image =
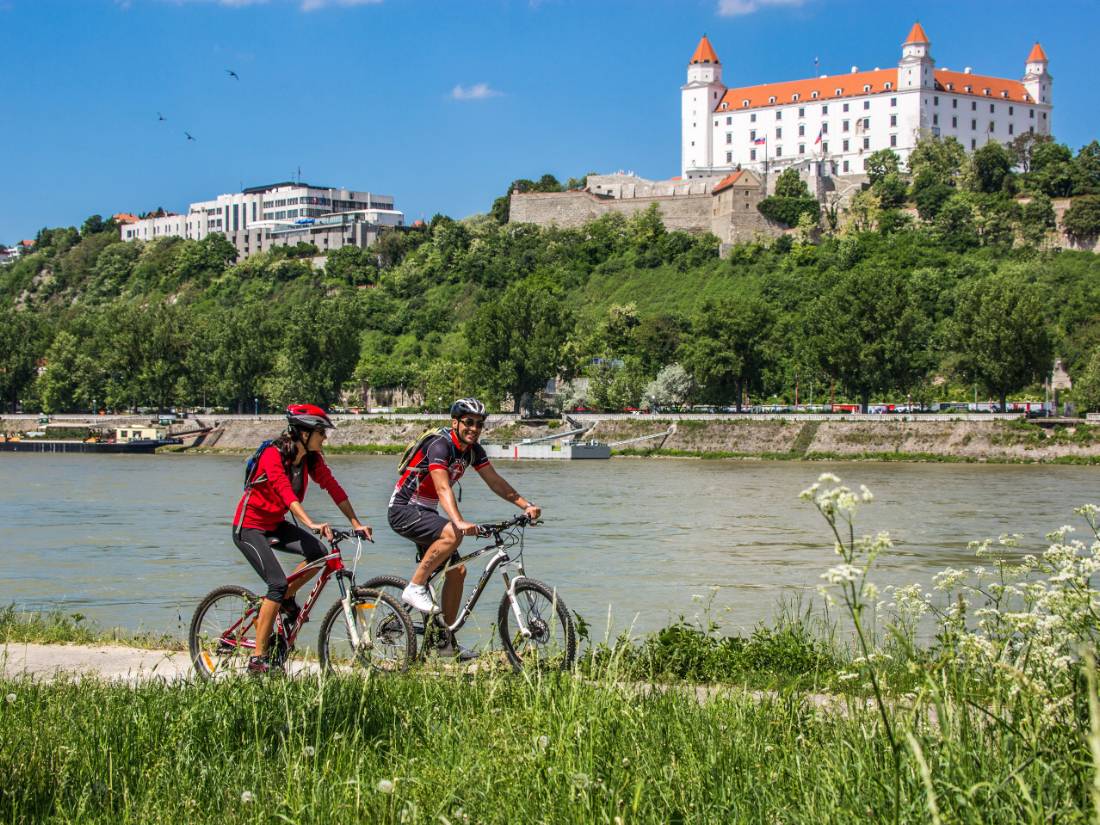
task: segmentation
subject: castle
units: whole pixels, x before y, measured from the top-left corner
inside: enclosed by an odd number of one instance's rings
[[[836,75],[735,88],[723,85],[722,65],[706,35],[702,37],[687,67],[687,82],[682,88],[682,178],[706,178],[724,175],[741,167],[766,173],[809,160],[826,160],[832,174],[863,174],[866,157],[877,150],[892,149],[904,161],[921,136],[955,137],[970,152],[991,141],[1007,143],[1023,132],[1050,135],[1052,103],[1048,58],[1037,41],[1026,58],[1023,80],[1006,79],[935,67],[929,38],[918,21],[902,45],[902,57],[896,67]]]

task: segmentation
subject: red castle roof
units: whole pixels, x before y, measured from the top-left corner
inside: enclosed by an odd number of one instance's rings
[[[691,64],[709,63],[716,64],[720,63],[712,46],[704,33],[690,61]]]

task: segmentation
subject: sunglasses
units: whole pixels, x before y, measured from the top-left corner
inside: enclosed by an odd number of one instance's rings
[[[464,418],[459,420],[459,422],[468,428],[473,428],[482,429],[485,423],[484,419]]]

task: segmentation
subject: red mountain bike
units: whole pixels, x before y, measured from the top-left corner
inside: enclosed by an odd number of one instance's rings
[[[322,618],[317,650],[321,668],[327,671],[350,671],[363,668],[385,671],[405,671],[416,656],[416,635],[405,608],[387,594],[355,584],[353,571],[344,566],[339,543],[355,535],[349,532],[334,531],[329,554],[288,575],[288,582],[293,582],[311,570],[320,569],[320,576],[302,605],[297,623],[289,628],[284,626],[283,615],[279,613],[268,649],[272,663],[282,666],[293,651],[297,637],[329,579],[335,577],[340,590],[340,598]],[[198,676],[205,679],[246,673],[248,660],[255,650],[256,623],[263,598],[243,587],[229,585],[217,588],[204,597],[195,611],[189,631],[190,656]]]

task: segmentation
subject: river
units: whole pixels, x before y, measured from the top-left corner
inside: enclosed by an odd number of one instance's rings
[[[897,546],[879,562],[875,580],[881,585],[928,581],[938,569],[974,563],[967,541],[1007,533],[1022,533],[1022,551],[1041,551],[1046,533],[1068,522],[1086,528],[1071,509],[1086,502],[1100,502],[1100,473],[1093,467],[948,464],[757,462],[639,459],[584,462],[501,462],[497,467],[524,495],[544,507],[546,524],[528,531],[527,573],[558,587],[569,607],[586,617],[595,638],[624,630],[651,631],[682,614],[692,618],[711,597],[713,617],[730,631],[744,631],[771,617],[781,600],[815,599],[819,575],[836,560],[822,518],[797,495],[823,472],[832,471],[853,487],[865,483],[877,496],[858,516],[860,532],[890,531]],[[231,542],[230,517],[241,491],[242,457],[206,455],[120,456],[1,454],[0,467],[0,605],[13,604],[19,609],[76,611],[104,625],[184,635],[197,599],[217,585],[236,582],[257,589],[262,583]],[[330,463],[360,514],[376,528],[377,542],[364,548],[358,577],[386,572],[408,576],[413,568],[412,545],[389,531],[384,510],[396,472],[394,456],[332,456]],[[500,520],[514,513],[471,473],[464,482],[463,515],[472,520]],[[470,639],[488,634],[501,593],[499,581],[490,585],[466,634]],[[305,503],[312,516],[339,519],[339,512],[315,485]]]

